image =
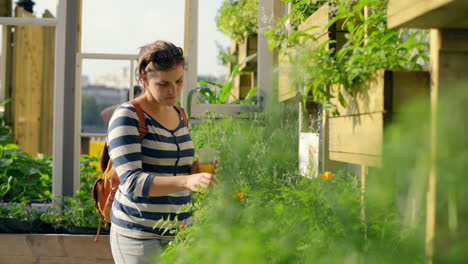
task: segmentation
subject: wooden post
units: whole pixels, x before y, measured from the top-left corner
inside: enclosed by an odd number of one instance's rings
[[[33,156],[35,156],[40,152],[39,147],[40,137],[40,125],[42,104],[41,100],[43,71],[42,67],[43,59],[43,32],[41,27],[35,26],[17,26],[15,30],[14,39],[13,78],[13,90],[12,95],[13,99],[14,119],[14,142],[18,144],[23,150]],[[15,16],[19,18],[35,18],[32,14],[22,8],[18,7],[15,10]]]
[[[446,203],[445,197],[437,197],[438,188],[445,188],[445,186],[438,186],[438,177],[445,176],[438,173],[437,161],[438,149],[438,143],[439,107],[439,98],[443,95],[452,94],[459,84],[468,85],[468,76],[467,72],[468,62],[468,22],[466,15],[468,8],[468,2],[464,0],[436,0],[432,1],[418,0],[389,0],[388,5],[388,22],[389,28],[405,27],[424,28],[431,29],[430,61],[431,65],[431,93],[430,162],[430,167],[428,179],[428,187],[426,199],[426,237],[425,241],[426,251],[426,263],[433,263],[434,259],[441,262],[449,260],[445,256],[450,254],[447,248],[453,248],[451,244],[458,243],[457,239],[444,239],[444,233],[438,233],[437,226],[445,221],[440,221],[447,213],[437,211],[437,205]],[[466,222],[464,227],[458,228],[461,232],[466,232]],[[441,230],[447,230],[443,225]],[[457,234],[462,237],[467,234]]]
[[[1,71],[0,75],[1,83],[1,88],[0,101],[4,100],[11,97],[12,65],[12,58],[11,35],[11,26],[4,25],[2,33],[2,46]],[[5,17],[12,17],[12,1],[8,0],[0,0],[0,16]],[[11,104],[6,106],[6,116],[7,122],[11,122]]]
[[[76,49],[77,53],[80,53],[81,51],[81,46],[82,28],[82,14],[83,4],[82,0],[77,0],[78,2],[78,11],[77,34],[77,40],[76,38],[77,43],[77,47]],[[81,90],[81,87],[80,88]]]
[[[258,34],[259,32],[258,40],[257,67],[258,101],[261,107],[267,96],[272,95],[273,87],[273,70],[278,61],[278,50],[271,51],[268,46],[268,38],[262,35],[267,30],[283,16],[285,12],[285,7],[284,2],[277,0],[259,0],[258,7]]]
[[[438,172],[437,163],[438,144],[437,139],[438,135],[439,113],[439,98],[443,95],[449,94],[455,89],[457,84],[468,84],[468,76],[467,72],[468,62],[468,29],[433,29],[431,32],[431,49],[430,53],[431,63],[431,77],[432,81],[431,98],[431,148],[430,157],[431,165],[428,183],[426,225],[426,249],[427,263],[432,263],[433,259],[436,254],[444,255],[444,253],[436,251],[437,245],[443,242],[437,241],[438,237],[437,232],[437,219],[446,214],[442,213],[438,213],[436,209],[439,199],[446,199],[437,197],[437,189],[445,187],[437,185]]]
[[[368,167],[362,164],[361,169],[361,220],[363,225],[364,233],[364,240],[367,241],[367,226],[366,207],[366,199],[365,201],[366,193],[367,181]]]
[[[184,55],[186,59],[187,66],[185,76],[184,88],[182,91],[182,107],[186,109],[187,107],[187,97],[190,91],[194,89],[198,86],[197,76],[198,72],[197,68],[198,52],[198,14],[199,0],[185,0],[185,11],[184,44]],[[192,101],[192,106],[196,102],[194,97]]]
[[[53,135],[53,105],[54,95],[53,91],[54,87],[54,61],[55,39],[55,27],[42,27],[43,35],[43,49],[42,72],[41,111],[40,134],[39,151],[47,155],[52,155]],[[53,16],[47,9],[43,15],[44,18],[53,18]]]
[[[57,11],[57,22],[55,38],[54,103],[54,113],[53,154],[53,182],[52,191],[54,196],[73,196],[79,185],[79,166],[77,154],[80,150],[76,147],[79,143],[80,131],[75,129],[75,99],[76,95],[75,88],[77,36],[78,12],[78,6],[76,1],[71,1],[59,0]]]

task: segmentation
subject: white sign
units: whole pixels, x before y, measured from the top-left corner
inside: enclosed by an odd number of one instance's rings
[[[302,176],[311,177],[318,177],[319,153],[319,133],[300,133],[299,142],[299,169]]]

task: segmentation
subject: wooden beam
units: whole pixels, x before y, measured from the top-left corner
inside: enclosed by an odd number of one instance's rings
[[[420,28],[468,28],[468,21],[467,17],[468,11],[468,1],[464,0],[390,0],[388,3],[388,27],[391,28],[403,27]]]
[[[6,25],[25,26],[49,26],[53,27],[57,25],[57,21],[56,19],[48,18],[32,18],[34,17],[26,18],[22,18],[4,17],[0,17],[0,24]]]

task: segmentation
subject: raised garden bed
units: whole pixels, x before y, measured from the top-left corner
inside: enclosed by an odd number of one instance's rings
[[[33,264],[42,263],[53,264],[57,263],[76,264],[88,264],[114,263],[112,258],[108,235],[102,235],[98,242],[94,242],[94,235],[47,234],[0,234],[0,263],[5,264]]]
[[[102,232],[98,242],[94,242],[96,228],[82,227],[64,226],[47,223],[37,219],[32,221],[21,221],[17,219],[9,218],[0,218],[0,260],[1,264],[18,263],[26,264],[31,263],[45,263],[49,264],[58,263],[65,263],[69,264],[76,263],[113,263],[109,241],[109,230],[105,228]]]

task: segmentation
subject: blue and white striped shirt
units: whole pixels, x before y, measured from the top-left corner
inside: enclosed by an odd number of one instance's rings
[[[167,240],[172,239],[174,235],[169,232],[162,235],[164,229],[153,228],[156,222],[162,218],[174,219],[177,214],[179,224],[187,225],[191,223],[192,217],[189,211],[179,212],[182,206],[191,203],[190,191],[186,190],[159,197],[149,197],[149,188],[155,176],[169,177],[179,175],[189,175],[193,160],[194,152],[194,146],[187,127],[179,112],[180,124],[175,130],[168,130],[145,112],[145,118],[148,132],[142,142],[138,131],[138,117],[135,109],[130,103],[124,103],[115,110],[109,124],[107,138],[109,154],[121,182],[113,203],[111,218],[112,225],[116,232],[125,236],[143,239],[150,238],[157,238]]]

